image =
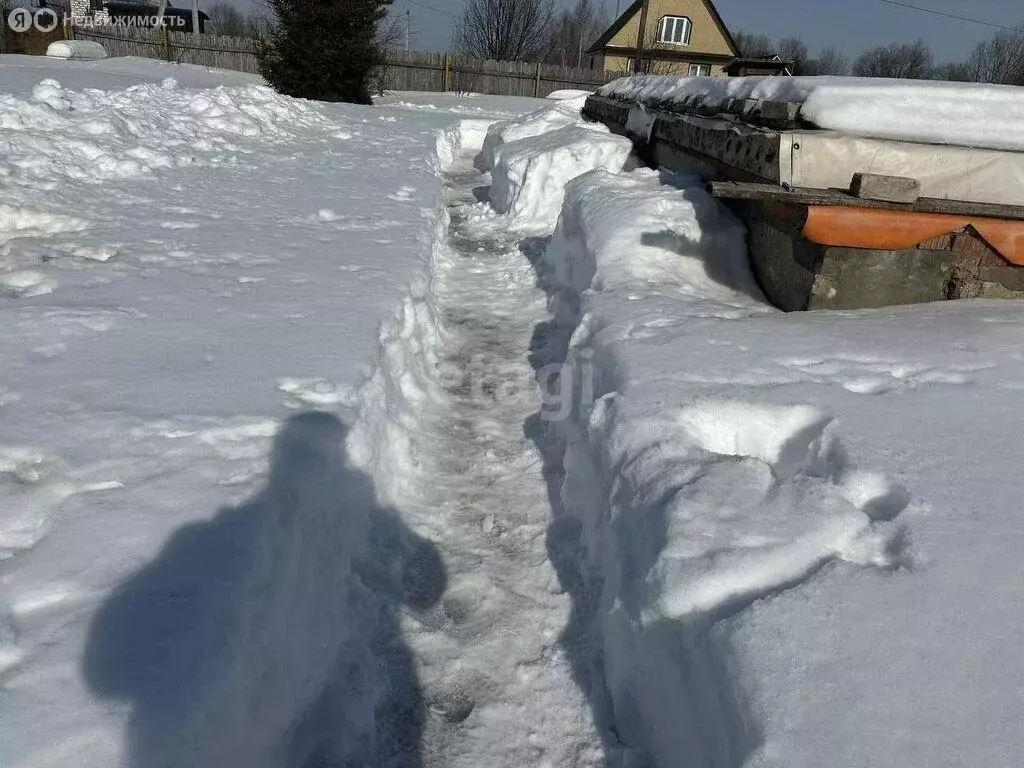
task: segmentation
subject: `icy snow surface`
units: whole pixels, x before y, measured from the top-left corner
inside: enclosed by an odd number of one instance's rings
[[[756,77],[734,78],[711,77],[683,78],[664,76],[638,76],[619,79],[600,88],[597,93],[643,103],[652,107],[698,99],[711,108],[722,106],[729,98],[800,102],[802,118],[821,128],[841,131],[865,137],[1009,150],[1024,151],[1024,87],[876,78],[823,77]]]

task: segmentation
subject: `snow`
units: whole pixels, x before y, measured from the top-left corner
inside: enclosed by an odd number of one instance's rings
[[[586,126],[576,125],[500,145],[495,151],[490,198],[493,208],[500,213],[507,213],[542,229],[549,229],[554,225],[567,182],[584,171],[598,169],[617,171],[623,168],[632,151],[632,142],[625,137],[596,133]]]
[[[9,55],[0,62],[0,101],[4,138],[0,156],[0,316],[6,331],[0,342],[0,559],[0,657],[4,705],[0,757],[4,766],[300,765],[312,760],[390,765],[417,763],[418,729],[436,728],[418,687],[409,642],[429,643],[436,633],[423,629],[445,583],[412,515],[394,511],[395,502],[418,475],[404,440],[389,441],[426,395],[417,386],[415,338],[434,344],[427,297],[432,249],[445,230],[439,153],[453,153],[452,116],[392,108],[385,123],[379,110],[290,100],[232,73],[121,59],[80,63]],[[501,118],[536,107],[537,101],[479,97],[473,104]],[[433,95],[445,110],[458,110],[461,98]],[[342,422],[308,409],[329,409]]]
[[[1024,150],[1024,137],[1018,127],[1024,118],[1024,88],[1013,86],[876,78],[824,77],[755,77],[733,78],[710,77],[684,78],[661,76],[640,76],[619,79],[600,88],[597,93],[642,103],[652,107],[697,101],[706,107],[721,108],[730,98],[801,103],[800,117],[820,128],[839,131],[864,137],[1018,151]]]
[[[583,172],[567,185],[557,230],[535,258],[554,314],[530,349],[539,362],[569,362],[550,390],[547,463],[557,488],[549,546],[575,607],[569,624],[583,639],[569,650],[585,670],[596,723],[614,728],[605,748],[622,765],[703,765],[816,766],[843,756],[843,764],[1017,764],[1024,752],[1019,728],[1024,670],[1015,639],[1024,622],[1015,591],[1021,582],[1017,502],[1022,486],[1007,470],[1022,424],[1006,398],[1022,374],[1019,332],[1024,313],[1016,303],[966,302],[855,312],[783,314],[766,305],[748,269],[742,226],[692,178],[629,170]]]
[[[579,103],[443,94],[388,94],[373,107],[318,104],[278,96],[252,78],[138,59],[73,62],[10,56],[0,59],[0,322],[0,561],[0,763],[14,768],[144,766],[602,766],[727,766],[914,765],[1018,765],[1024,755],[1020,504],[1024,483],[1012,469],[1024,421],[1013,397],[1024,378],[1024,311],[1018,303],[964,302],[853,312],[782,314],[766,304],[748,268],[744,227],[693,178],[634,168],[617,136],[582,125]]]
[[[553,91],[546,96],[547,99],[560,101],[565,100],[577,100],[582,97],[584,98],[588,97],[594,93],[593,91],[582,90],[578,89],[565,89]]]
[[[46,55],[54,58],[84,60],[106,59],[106,52],[102,45],[96,42],[80,40],[72,40],[70,41],[58,41],[50,44],[47,48]]]
[[[214,69],[196,65],[171,63],[148,58],[128,57],[116,57],[95,61],[77,61],[71,66],[65,60],[36,56],[5,54],[0,60],[0,79],[4,93],[25,97],[42,79],[55,78],[66,88],[78,91],[89,89],[116,91],[140,84],[159,84],[170,78],[183,87],[194,88],[211,88],[265,83],[260,76],[246,73]]]
[[[586,100],[585,95],[558,101],[552,106],[547,105],[529,113],[493,123],[487,131],[482,150],[476,161],[477,167],[484,171],[493,169],[496,149],[504,144],[539,135],[560,128],[574,126],[582,126],[594,131],[607,133],[608,129],[601,124],[588,122],[583,119],[580,112]]]

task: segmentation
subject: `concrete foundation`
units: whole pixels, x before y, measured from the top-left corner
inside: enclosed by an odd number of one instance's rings
[[[786,311],[859,309],[969,298],[1024,299],[1024,269],[1009,265],[981,239],[968,233],[952,235],[949,249],[923,248],[892,251],[820,246],[801,237],[793,227],[799,211],[781,212],[775,207],[754,203],[734,203],[730,206],[747,225],[752,269],[767,298],[776,306]]]

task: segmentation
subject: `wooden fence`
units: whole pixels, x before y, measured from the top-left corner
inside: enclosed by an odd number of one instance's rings
[[[625,74],[542,64],[472,59],[448,53],[389,51],[385,61],[375,71],[372,86],[377,91],[453,91],[515,96],[544,97],[556,90],[569,89],[592,90]],[[69,36],[74,39],[93,40],[102,44],[110,56],[138,56],[253,73],[258,73],[255,40],[206,34],[196,34],[132,27],[101,26],[92,28],[70,27]]]
[[[389,53],[387,61],[377,70],[375,81],[376,90],[419,91],[453,91],[483,93],[501,95],[543,97],[556,90],[571,89],[592,90],[627,73],[608,73],[597,70],[562,67],[545,64],[473,59],[448,53],[394,51]]]
[[[91,40],[101,43],[109,56],[132,56],[161,59],[178,63],[185,63],[252,73],[259,73],[255,52],[255,40],[208,34],[197,34],[169,31],[165,27],[159,28],[102,26],[92,27],[71,26],[68,33],[71,39]]]

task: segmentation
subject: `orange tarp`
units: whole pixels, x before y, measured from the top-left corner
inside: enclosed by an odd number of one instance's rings
[[[1024,265],[1024,221],[955,215],[894,211],[890,210],[836,206],[809,206],[803,236],[813,242],[821,245],[883,250],[900,250],[912,248],[930,239],[957,231],[969,226],[1009,262],[1016,265]]]

